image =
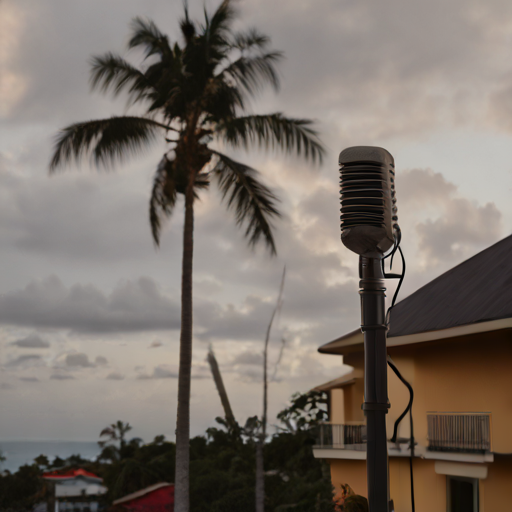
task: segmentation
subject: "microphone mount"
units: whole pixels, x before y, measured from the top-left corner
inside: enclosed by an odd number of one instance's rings
[[[365,146],[358,146],[344,149],[339,156],[341,209],[341,239],[344,245],[360,256],[359,265],[361,308],[361,328],[364,335],[364,402],[362,406],[367,422],[367,475],[369,512],[392,512],[394,507],[389,495],[389,472],[386,427],[386,415],[390,406],[387,393],[387,358],[386,337],[388,328],[385,309],[385,278],[394,278],[400,275],[384,274],[383,261],[386,253],[394,246],[393,253],[399,245],[401,233],[398,224],[395,190],[395,174],[394,159],[388,151],[382,148]]]

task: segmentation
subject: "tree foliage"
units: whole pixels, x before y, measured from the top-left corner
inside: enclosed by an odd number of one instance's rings
[[[285,424],[288,429],[293,432],[304,430],[308,430],[317,425],[328,420],[328,414],[327,410],[328,400],[328,396],[326,392],[311,391],[303,394],[296,393],[292,396],[290,406],[285,409],[278,414],[278,419]]]
[[[71,124],[62,130],[57,137],[50,166],[52,172],[69,163],[78,163],[89,156],[92,165],[105,168],[141,152],[159,137],[167,142],[168,146],[155,171],[150,202],[150,223],[155,243],[159,244],[162,221],[172,215],[177,194],[184,194],[187,183],[192,180],[197,191],[209,187],[211,180],[218,185],[229,209],[233,210],[237,224],[245,226],[245,235],[252,246],[262,239],[274,254],[275,244],[270,222],[279,216],[276,197],[262,181],[258,171],[221,153],[218,144],[247,149],[252,146],[268,149],[278,149],[301,156],[314,162],[322,160],[324,149],[310,120],[288,117],[279,112],[264,115],[247,113],[249,101],[268,84],[276,90],[280,87],[277,66],[283,53],[270,49],[270,38],[253,28],[243,31],[235,31],[232,26],[237,14],[233,0],[223,0],[214,13],[206,13],[203,25],[190,20],[187,8],[180,24],[183,41],[170,42],[153,21],[139,16],[132,21],[128,49],[142,49],[144,56],[141,63],[133,64],[120,55],[110,52],[94,57],[91,62],[91,88],[117,96],[125,93],[129,105],[137,104],[142,107],[143,116],[119,116]]]
[[[218,418],[216,427],[209,428],[204,436],[193,437],[190,441],[191,512],[255,512],[255,448],[261,423],[256,416],[247,420],[243,428],[232,429],[225,420]],[[279,431],[270,437],[265,447],[265,509],[271,512],[335,512],[335,507],[328,466],[325,461],[314,458],[312,452],[313,439],[309,430],[305,427],[294,431]],[[60,459],[56,462],[60,468],[73,469],[81,467],[101,476],[108,491],[106,503],[159,482],[173,482],[175,466],[175,444],[167,441],[163,435],[156,436],[151,443],[133,443],[125,437],[131,429],[129,423],[117,422],[101,431],[102,453],[95,462],[86,460],[75,454],[66,460]],[[44,455],[39,455],[33,465],[23,466],[14,474],[7,473],[0,477],[0,511],[30,511],[34,504],[45,500],[45,484],[41,477],[43,466],[51,470],[58,468]],[[115,457],[110,458],[104,457],[104,449],[112,445],[118,450]],[[299,413],[299,401],[294,397],[295,412]],[[124,438],[124,450],[119,450],[121,438]],[[306,406],[312,402],[306,400]]]

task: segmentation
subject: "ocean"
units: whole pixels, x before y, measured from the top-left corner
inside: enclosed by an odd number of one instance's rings
[[[86,442],[52,441],[0,441],[0,450],[6,460],[0,463],[0,470],[8,470],[14,473],[21,466],[25,464],[31,464],[36,456],[45,455],[52,461],[54,457],[58,456],[64,459],[74,454],[78,454],[84,458],[91,460],[95,459],[100,452],[100,449],[96,441]]]

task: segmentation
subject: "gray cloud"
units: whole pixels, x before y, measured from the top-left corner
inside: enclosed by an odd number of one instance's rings
[[[482,205],[461,196],[456,185],[445,178],[441,173],[428,169],[412,169],[399,172],[397,179],[397,195],[399,199],[399,220],[405,229],[404,242],[412,234],[415,238],[415,249],[425,263],[423,267],[437,267],[440,263],[444,266],[463,259],[497,240],[501,234],[502,222],[502,214],[493,202]]]
[[[112,50],[124,53],[129,21],[135,16],[141,14],[139,2],[114,0],[107,8],[98,1],[86,6],[78,4],[72,7],[63,0],[53,0],[42,9],[25,2],[3,2],[3,9],[8,8],[16,17],[12,28],[14,41],[11,47],[12,55],[8,62],[9,70],[20,77],[24,92],[10,108],[8,114],[11,119],[36,119],[40,122],[49,118],[61,121],[66,112],[78,111],[82,117],[91,117],[104,115],[101,108],[101,104],[106,105],[95,95],[98,105],[87,113],[87,101],[83,101],[90,93],[88,81],[90,56]],[[171,20],[177,19],[176,13],[180,11],[180,5],[164,7],[164,11]],[[95,35],[92,39],[87,26],[95,26]],[[142,14],[153,12],[154,7],[145,6]],[[42,50],[39,60],[33,53],[36,48]],[[62,67],[76,71],[63,73],[59,71]],[[60,109],[52,110],[49,105],[60,104]],[[47,65],[43,65],[42,60],[47,60]],[[121,109],[123,102],[118,102]]]
[[[253,365],[262,366],[263,362],[263,355],[260,353],[245,351],[235,357],[232,362],[233,365]]]
[[[441,173],[435,172],[431,169],[410,169],[397,172],[397,197],[399,200],[399,209],[404,208],[409,214],[409,211],[427,206],[435,208],[442,206],[457,192],[457,186],[453,183],[449,182]]]
[[[175,365],[170,365],[162,364],[155,367],[151,375],[147,374],[140,374],[136,377],[138,380],[161,379],[178,379],[178,367]],[[193,365],[192,372],[192,379],[199,379],[210,378],[209,368],[204,365]]]
[[[115,380],[119,381],[120,380],[124,380],[125,376],[122,374],[115,372],[111,372],[113,373],[109,373],[106,377],[107,380]]]
[[[8,383],[3,382],[1,383],[0,384],[0,390],[8,390],[13,389],[13,387],[12,385]]]
[[[40,382],[40,380],[38,378],[34,377],[20,377],[19,380],[27,382]]]
[[[68,367],[78,368],[82,368],[95,367],[94,363],[90,362],[87,355],[83,353],[74,353],[66,355],[65,360],[65,365]]]
[[[156,340],[152,342],[148,348],[157,348],[163,346],[163,343],[161,341],[157,340]]]
[[[153,373],[153,378],[157,379],[166,378],[178,378],[178,372],[174,370],[170,369],[164,365],[160,365],[156,367],[155,366]]]
[[[0,296],[0,322],[6,324],[43,327],[64,328],[79,332],[89,332],[96,333],[118,331],[132,331],[174,329],[179,328],[179,307],[177,303],[162,294],[155,282],[148,278],[140,278],[135,281],[127,281],[119,285],[109,294],[105,294],[94,286],[77,284],[67,288],[57,277],[53,276],[41,281],[33,281],[23,289],[6,293]]]
[[[284,67],[287,80],[279,101],[287,110],[300,105],[307,114],[331,120],[339,130],[333,131],[336,136],[355,140],[365,140],[399,135],[404,138],[415,137],[420,133],[451,124],[478,122],[484,113],[487,95],[501,80],[501,60],[506,44],[506,30],[499,30],[511,16],[510,8],[500,0],[490,2],[485,8],[472,2],[453,1],[448,5],[440,0],[424,4],[393,0],[384,4],[374,1],[364,3],[327,1],[320,3],[303,4],[299,10],[292,1],[281,2],[277,8],[270,0],[243,3],[250,19],[268,28],[277,47],[286,49],[287,61]],[[504,13],[500,21],[490,12]],[[266,9],[272,9],[273,16],[269,19]],[[304,66],[305,57],[309,65]]]
[[[480,206],[466,199],[456,198],[448,202],[442,216],[435,220],[429,220],[419,223],[417,228],[420,238],[420,250],[424,251],[425,255],[433,261],[448,261],[465,257],[469,248],[483,247],[493,242],[498,238],[501,231],[501,223],[502,217],[501,213],[494,204],[490,203]]]
[[[75,379],[75,377],[71,375],[59,373],[55,373],[57,374],[52,374],[50,377],[51,380],[68,380]]]
[[[95,359],[95,365],[98,366],[104,366],[108,365],[108,359],[103,356],[97,356]]]
[[[11,360],[6,363],[5,367],[17,367],[36,366],[40,365],[44,362],[40,355],[21,355],[16,358]]]
[[[18,339],[10,344],[23,348],[46,348],[50,347],[50,343],[43,339],[37,334],[33,333],[24,338]]]

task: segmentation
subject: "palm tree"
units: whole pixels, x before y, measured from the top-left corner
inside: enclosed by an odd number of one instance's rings
[[[110,425],[102,430],[100,434],[100,438],[105,437],[108,439],[97,442],[102,448],[109,442],[115,442],[119,441],[120,445],[120,448],[124,448],[126,445],[126,441],[125,437],[128,432],[133,429],[129,423],[125,423],[119,420],[117,422]]]
[[[50,166],[50,171],[89,155],[96,166],[108,165],[145,148],[160,133],[170,146],[156,167],[149,209],[150,223],[155,244],[159,244],[162,222],[173,214],[178,194],[184,195],[184,211],[181,304],[181,321],[176,440],[175,512],[188,512],[189,414],[192,351],[192,281],[194,206],[199,191],[207,189],[213,180],[218,186],[228,209],[234,213],[237,225],[243,226],[250,246],[262,240],[274,256],[276,249],[271,222],[280,216],[275,195],[261,181],[259,173],[249,166],[234,160],[210,145],[217,141],[236,148],[246,148],[251,144],[266,148],[276,148],[295,153],[312,161],[321,161],[324,151],[310,120],[289,118],[279,113],[264,115],[247,115],[247,100],[266,84],[278,89],[279,81],[275,66],[283,54],[269,49],[269,38],[255,29],[240,33],[232,28],[236,13],[232,0],[224,0],[211,16],[205,11],[204,23],[200,24],[190,21],[186,1],[180,26],[184,42],[172,44],[151,20],[134,18],[128,47],[145,49],[145,59],[139,68],[117,55],[110,53],[92,59],[92,87],[116,94],[127,91],[130,103],[143,105],[145,115],[116,117],[73,124],[63,129],[58,136]]]

